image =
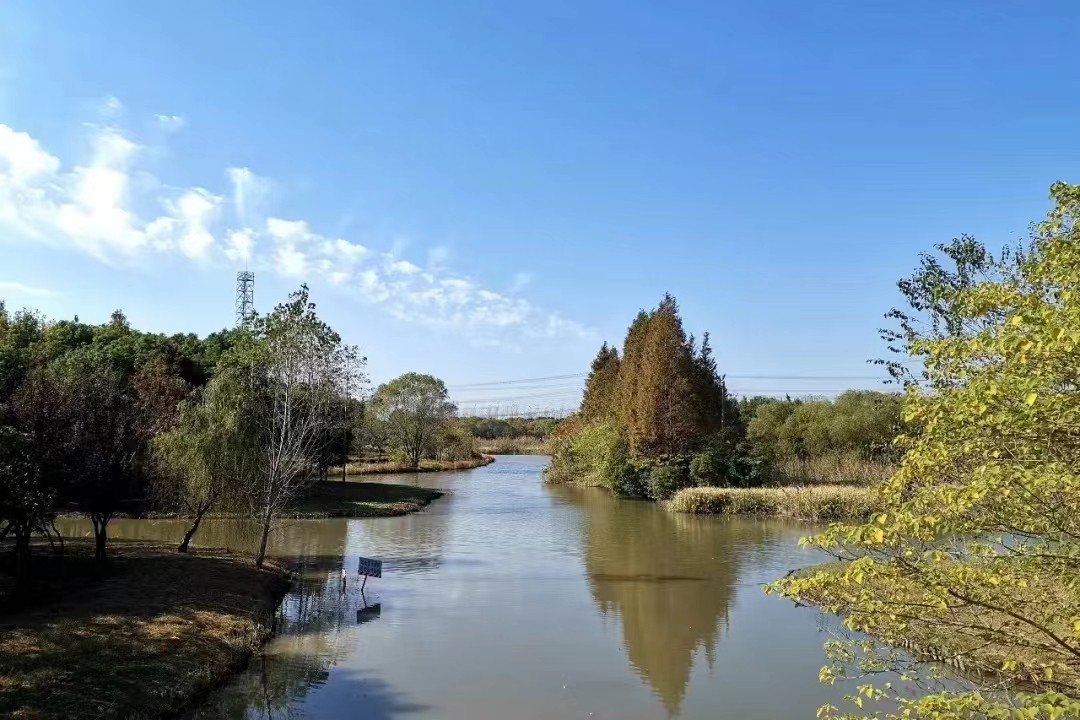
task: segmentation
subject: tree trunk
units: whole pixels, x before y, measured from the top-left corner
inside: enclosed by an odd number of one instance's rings
[[[203,518],[209,507],[208,505],[198,510],[195,515],[193,523],[186,532],[182,542],[177,549],[177,552],[182,553],[188,552],[189,545],[190,541],[197,531]]]
[[[109,515],[105,514],[91,513],[91,519],[93,524],[95,537],[95,559],[99,561],[105,561],[106,556],[107,527],[109,520]]]
[[[264,563],[269,532],[270,530],[271,518],[269,512],[263,517],[261,537],[255,564],[257,568],[262,568]]]
[[[65,547],[63,535],[55,525],[55,517],[50,520],[50,526],[53,533],[55,534],[57,543],[59,550],[58,554],[63,555],[65,552]]]

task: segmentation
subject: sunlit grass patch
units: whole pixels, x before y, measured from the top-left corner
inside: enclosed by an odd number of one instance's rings
[[[436,490],[417,486],[352,480],[344,482],[340,480],[329,480],[315,483],[305,495],[297,499],[283,514],[293,518],[354,517],[378,517],[402,515],[421,509],[444,494]]]
[[[727,488],[697,487],[680,490],[666,503],[666,508],[674,512],[702,514],[770,516],[813,521],[823,521],[866,518],[880,508],[880,502],[872,489],[861,487],[831,485],[757,488]]]

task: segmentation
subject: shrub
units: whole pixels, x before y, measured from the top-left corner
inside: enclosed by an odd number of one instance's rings
[[[546,475],[550,482],[568,482],[586,485],[603,486],[614,489],[616,478],[627,461],[628,454],[623,437],[609,425],[600,423],[579,426],[573,433],[553,437],[552,460]]]
[[[647,472],[627,460],[616,468],[611,489],[619,496],[631,498],[647,499],[650,495]]]
[[[718,487],[748,487],[760,485],[764,477],[762,470],[762,461],[733,451],[726,452],[717,448],[710,448],[700,452],[692,458],[689,468],[692,484],[699,486]]]
[[[722,460],[710,451],[704,451],[695,455],[690,462],[689,470],[692,483],[699,486],[721,486],[726,484],[722,469]]]
[[[680,490],[690,485],[690,474],[686,464],[680,462],[672,464],[657,464],[648,471],[648,495],[652,498],[658,500],[667,499]]]

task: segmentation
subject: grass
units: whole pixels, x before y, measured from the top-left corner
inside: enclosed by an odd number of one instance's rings
[[[335,517],[382,517],[403,515],[421,509],[444,494],[436,490],[416,486],[362,481],[327,480],[315,483],[307,494],[295,501],[285,513],[286,517],[308,519]]]
[[[491,455],[545,455],[550,454],[550,446],[547,441],[536,438],[524,437],[522,438],[501,438],[485,441],[479,448],[480,452]]]
[[[173,547],[152,543],[110,541],[111,561],[103,577],[92,559],[92,542],[69,540],[63,558],[35,547],[33,598],[56,598],[0,615],[0,716],[21,720],[174,717],[186,712],[241,667],[272,633],[274,613],[289,584],[283,572],[273,565],[259,571],[247,556],[209,549],[182,556]]]
[[[832,485],[750,488],[722,488],[702,487],[688,488],[678,491],[665,505],[668,510],[681,513],[702,514],[766,516],[811,521],[827,521],[866,518],[880,508],[879,502],[873,490],[868,488]]]
[[[423,472],[456,471],[466,470],[487,465],[492,463],[496,460],[489,455],[481,455],[473,458],[462,460],[422,460],[419,467],[413,467],[405,463],[393,461],[371,462],[349,462],[346,466],[346,475],[397,474]],[[340,477],[342,466],[332,466],[327,473],[331,477]]]
[[[776,461],[770,468],[770,483],[778,485],[840,485],[867,486],[885,479],[895,471],[895,465],[851,455],[825,455],[804,459],[788,459]]]

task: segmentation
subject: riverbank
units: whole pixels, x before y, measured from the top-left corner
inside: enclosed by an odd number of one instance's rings
[[[433,489],[416,486],[353,480],[329,480],[316,483],[307,494],[293,502],[282,516],[294,519],[316,519],[336,517],[389,517],[402,515],[422,509],[432,501],[443,496],[442,492]]]
[[[35,583],[33,598],[56,598],[0,615],[0,717],[87,719],[106,717],[175,717],[195,705],[230,676],[242,669],[250,657],[272,634],[274,614],[289,585],[286,574],[274,564],[257,570],[249,556],[218,550],[204,550],[178,555],[173,544],[110,540],[110,562],[103,578],[94,560],[92,540],[68,539],[64,557],[38,547],[34,557]]]
[[[810,485],[804,486],[749,488],[729,488],[697,487],[680,490],[664,504],[668,511],[695,514],[766,516],[808,521],[826,521],[867,518],[881,507],[879,501],[872,488],[832,485]]]
[[[391,461],[370,463],[360,462],[350,462],[345,466],[346,476],[363,475],[397,474],[456,471],[466,470],[484,466],[495,462],[495,458],[488,454],[483,455],[465,460],[444,461],[440,460],[422,460],[419,467],[413,467],[405,463]],[[330,478],[341,477],[342,466],[332,466],[327,473]]]

